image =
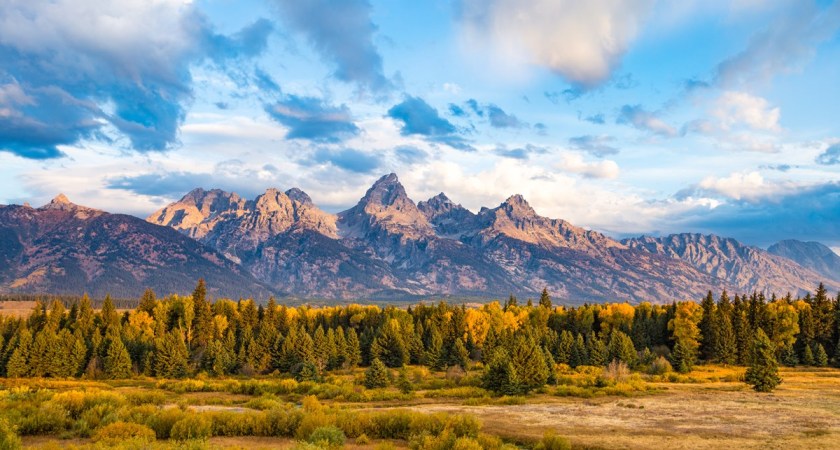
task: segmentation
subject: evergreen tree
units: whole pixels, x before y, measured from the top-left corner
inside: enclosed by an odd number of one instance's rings
[[[391,322],[382,327],[371,345],[370,354],[372,359],[379,359],[389,367],[397,368],[401,367],[409,362],[409,355],[404,341],[396,325]]]
[[[149,316],[153,315],[154,310],[157,300],[154,292],[151,288],[147,288],[141,297],[140,301],[138,305],[137,310],[146,312]]]
[[[682,342],[678,340],[675,345],[672,354],[671,353],[672,364],[676,371],[680,373],[687,373],[691,371],[693,367],[694,358],[690,350],[685,347]]]
[[[510,363],[514,366],[517,381],[520,385],[520,392],[526,393],[532,390],[544,386],[549,376],[543,350],[534,342],[533,338],[528,337],[521,335],[517,335],[514,340],[510,352]]]
[[[570,355],[569,365],[574,368],[583,365],[589,365],[589,357],[586,345],[583,337],[579,332],[576,336],[574,346],[572,347],[572,351]]]
[[[104,372],[106,377],[113,379],[117,379],[128,378],[132,376],[132,363],[128,352],[124,344],[121,339],[118,338],[111,341],[108,347],[103,363]]]
[[[589,355],[589,364],[593,366],[597,366],[601,367],[606,366],[609,358],[609,355],[607,347],[603,340],[596,336],[594,332],[590,332],[587,342],[587,351]]]
[[[544,288],[542,292],[540,297],[539,304],[542,307],[549,308],[549,310],[552,306],[552,302],[549,294],[547,290],[547,288]]]
[[[358,366],[361,362],[361,351],[360,342],[357,333],[353,328],[349,328],[347,332],[347,340],[346,361],[345,363],[347,367],[352,368]]]
[[[745,381],[749,384],[758,392],[770,392],[782,381],[778,374],[778,369],[777,362],[774,355],[774,346],[763,330],[759,329],[756,334],[751,351],[750,360],[750,364],[745,375]]]
[[[812,366],[815,364],[815,360],[811,345],[805,345],[802,355],[801,361],[803,365],[808,366]]]
[[[189,370],[188,359],[188,351],[182,334],[178,332],[168,332],[156,341],[155,346],[155,372],[157,376],[168,378],[180,378],[186,376]]]
[[[398,389],[404,394],[408,394],[414,391],[414,387],[410,380],[408,380],[407,372],[404,368],[399,371],[399,374],[395,384]]]
[[[374,358],[371,363],[370,367],[366,370],[364,384],[368,389],[381,388],[387,387],[390,382],[390,375],[388,370],[384,363],[379,358]]]
[[[702,313],[702,317],[699,325],[700,331],[700,354],[703,360],[708,361],[713,361],[718,360],[715,350],[717,349],[716,339],[718,335],[717,324],[717,318],[715,300],[710,290],[707,295],[701,303]]]
[[[557,363],[564,364],[570,364],[571,354],[575,343],[572,335],[569,331],[563,330],[560,334],[559,338],[555,347],[554,358]]]
[[[517,395],[522,393],[522,387],[517,375],[517,371],[511,362],[510,357],[506,350],[502,348],[497,348],[493,353],[486,368],[482,378],[482,385],[487,389],[496,393],[506,395]]]
[[[13,378],[27,377],[30,373],[29,359],[32,342],[31,332],[25,327],[18,332],[17,343],[16,347],[6,365],[6,376]]]
[[[793,345],[789,344],[782,349],[780,356],[780,362],[784,365],[789,367],[793,367],[800,363]]]
[[[721,296],[716,312],[716,322],[714,329],[717,334],[714,342],[716,346],[715,353],[718,362],[729,365],[737,363],[737,341],[731,318],[732,312],[732,306],[728,298],[726,291],[724,290]]]
[[[749,353],[750,344],[752,339],[752,329],[747,318],[748,312],[747,304],[736,294],[733,304],[732,322],[734,335],[735,335],[737,357],[736,362],[743,365],[747,364]]]
[[[451,353],[450,351],[451,359],[451,364],[455,366],[459,366],[466,371],[469,367],[470,360],[469,353],[466,348],[461,338],[457,338],[454,344]]]
[[[623,332],[616,330],[611,333],[608,349],[608,358],[611,362],[616,359],[624,362],[630,367],[634,367],[637,362],[637,353],[630,338]]]
[[[824,367],[828,365],[828,357],[826,352],[822,344],[816,343],[814,346],[813,357],[815,365],[819,367]]]

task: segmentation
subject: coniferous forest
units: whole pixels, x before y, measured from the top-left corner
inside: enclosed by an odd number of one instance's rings
[[[502,394],[523,394],[556,381],[555,366],[605,366],[616,360],[631,369],[648,370],[667,363],[677,372],[687,373],[697,364],[749,365],[754,343],[760,338],[768,344],[767,353],[783,366],[840,364],[840,296],[830,297],[822,285],[803,298],[765,298],[763,294],[707,296],[699,302],[685,301],[663,305],[612,303],[567,308],[555,306],[546,290],[536,304],[521,304],[515,297],[477,307],[442,303],[413,305],[405,308],[356,305],[316,308],[282,306],[272,299],[260,306],[252,300],[208,300],[203,279],[190,296],[157,297],[148,289],[134,309],[119,312],[108,297],[97,311],[86,296],[68,307],[56,300],[49,304],[38,302],[28,318],[0,317],[0,373],[7,377],[83,377],[89,379],[118,379],[136,376],[179,378],[204,374],[215,376],[289,374],[299,381],[317,381],[331,371],[361,366],[397,368],[416,364],[434,371],[465,370],[479,363],[484,369],[482,382],[487,389]]]
[[[834,417],[820,406],[840,391],[834,383],[840,358],[840,295],[830,296],[823,286],[801,298],[709,293],[705,298],[662,305],[611,303],[567,307],[556,305],[547,290],[535,301],[514,298],[480,305],[418,304],[405,307],[362,305],[315,307],[282,305],[272,299],[261,305],[251,300],[209,299],[204,281],[200,279],[192,295],[159,298],[150,290],[134,302],[105,299],[96,305],[87,296],[38,301],[28,317],[0,314],[0,448],[40,447],[72,438],[69,448],[243,448],[270,447],[305,449],[375,446],[379,448],[446,449],[564,449],[576,445],[655,445],[661,433],[701,445],[710,426],[720,431],[714,442],[725,446],[765,439],[734,428],[731,422],[710,422],[699,412],[711,408],[731,414],[732,395],[756,411],[744,426],[761,431],[772,421],[782,443],[821,446],[833,440],[830,428],[818,427],[806,442],[800,439],[801,424],[833,423]],[[642,416],[657,433],[640,435],[636,429],[618,429],[607,442],[599,432],[605,419],[631,424]],[[563,438],[539,425],[545,409],[577,419],[562,426]],[[789,385],[783,410],[767,404],[762,395]],[[674,415],[687,413],[680,426],[689,427],[696,421],[699,432],[668,431]],[[530,418],[512,426],[508,413]],[[598,409],[576,410],[581,405],[609,405]],[[552,428],[567,423],[557,416]]]

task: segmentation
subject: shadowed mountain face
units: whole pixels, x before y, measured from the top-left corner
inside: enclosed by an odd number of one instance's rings
[[[840,255],[838,255],[828,247],[818,242],[804,242],[796,240],[783,240],[769,247],[768,252],[772,254],[790,259],[802,266],[813,270],[830,280],[840,278]]]
[[[147,218],[151,223],[169,226],[212,247],[244,267],[250,274],[281,292],[305,297],[342,298],[460,295],[501,297],[511,293],[534,296],[545,286],[558,298],[572,302],[613,300],[662,301],[701,297],[709,290],[784,292],[813,289],[824,277],[793,262],[732,240],[712,236],[682,235],[666,238],[640,238],[619,242],[600,233],[576,227],[566,221],[539,216],[523,197],[516,194],[495,208],[484,208],[476,215],[441,194],[417,204],[409,198],[395,174],[381,177],[355,206],[336,215],[319,210],[305,193],[295,188],[284,193],[272,189],[253,200],[245,200],[230,192],[195,190]]]
[[[157,226],[131,216],[113,214],[73,204],[61,194],[46,205],[36,209],[26,206],[0,206],[0,291],[69,294],[77,295],[84,292],[101,297],[108,293],[118,297],[138,296],[149,286],[161,294],[191,292],[197,280],[204,277],[214,294],[234,297],[245,296],[266,297],[271,292],[245,271],[216,251],[167,227]]]

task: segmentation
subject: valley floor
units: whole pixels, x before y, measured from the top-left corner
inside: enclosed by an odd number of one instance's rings
[[[685,378],[645,378],[643,388],[619,391],[615,394],[547,388],[540,393],[525,397],[468,397],[469,389],[450,388],[418,390],[408,398],[382,396],[364,401],[322,400],[324,407],[363,412],[384,412],[397,409],[409,409],[423,413],[456,413],[473,415],[481,421],[483,432],[526,447],[539,440],[548,430],[567,438],[574,448],[627,449],[665,448],[672,449],[718,448],[795,449],[838,448],[840,440],[840,370],[827,368],[781,368],[783,382],[772,394],[758,394],[736,379],[745,369],[701,365]],[[228,392],[195,392],[147,380],[107,383],[86,382],[55,382],[51,389],[69,388],[77,383],[76,389],[108,389],[118,392],[165,392],[165,400],[159,407],[179,405],[187,411],[203,412],[210,411],[244,412],[258,408],[260,396]],[[212,437],[204,445],[210,448],[292,448],[297,444],[293,439],[262,437]],[[23,439],[24,446],[31,448],[52,448],[87,447],[92,441],[78,438],[63,440],[56,436],[28,436]],[[376,448],[384,442],[373,438],[361,444],[348,437],[345,448]],[[392,439],[390,448],[408,448],[408,441]],[[282,399],[293,403],[293,395]],[[348,374],[348,379],[358,375]]]

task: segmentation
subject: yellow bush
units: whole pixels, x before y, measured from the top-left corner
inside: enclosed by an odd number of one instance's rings
[[[175,440],[181,441],[196,440],[201,440],[206,439],[212,436],[212,422],[202,414],[190,414],[180,420],[174,424],[171,430],[170,437]]]
[[[156,436],[154,430],[146,426],[134,423],[119,422],[115,422],[99,429],[93,436],[93,441],[103,443],[107,445],[115,445],[125,441],[132,440],[146,442],[150,442],[154,440]]]

